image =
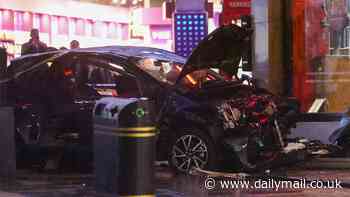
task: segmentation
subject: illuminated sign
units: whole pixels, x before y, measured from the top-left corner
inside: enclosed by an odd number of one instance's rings
[[[240,19],[242,16],[251,15],[251,0],[224,0],[223,7],[223,11],[220,17],[220,25],[223,25],[232,24],[233,20],[234,21],[235,25],[237,23],[236,21]]]
[[[145,31],[145,26],[141,25],[132,25],[128,26],[130,27],[130,38],[135,39],[144,39]]]
[[[146,32],[146,28],[143,24],[142,26],[143,17],[142,13],[142,9],[134,9],[136,10],[132,10],[130,17],[130,26],[129,24],[130,32],[130,38],[133,39],[139,39],[143,40]]]
[[[188,57],[192,51],[198,44],[208,33],[208,19],[207,14],[203,12],[197,13],[174,13],[174,25],[175,53],[184,57]]]
[[[243,1],[232,1],[228,3],[229,7],[234,8],[250,8],[251,6],[251,2]]]
[[[152,32],[152,39],[157,40],[166,40],[171,39],[171,32],[169,31],[162,31],[158,32]]]

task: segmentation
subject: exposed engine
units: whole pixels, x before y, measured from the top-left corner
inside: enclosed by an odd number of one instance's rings
[[[224,129],[233,129],[241,126],[245,126],[250,125],[248,126],[258,127],[262,125],[267,123],[270,117],[276,112],[277,108],[272,99],[270,95],[252,95],[248,97],[225,100],[219,103],[217,107],[220,117],[223,121],[223,125]]]

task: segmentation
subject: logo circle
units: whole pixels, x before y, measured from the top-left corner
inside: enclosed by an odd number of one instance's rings
[[[214,189],[216,184],[214,179],[212,178],[207,178],[205,181],[204,185],[207,190],[213,190]]]

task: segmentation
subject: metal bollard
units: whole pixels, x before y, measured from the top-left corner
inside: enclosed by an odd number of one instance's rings
[[[1,48],[0,46],[0,106],[6,106],[7,104],[7,94],[6,89],[7,91],[6,83],[4,80],[6,79],[6,75],[7,61],[7,51],[5,48]]]
[[[0,161],[0,179],[10,185],[15,183],[16,175],[16,153],[15,140],[14,109],[9,105],[7,101],[7,83],[3,81],[6,77],[7,59],[7,53],[5,48],[0,48],[0,152],[1,156]]]
[[[13,184],[15,182],[16,176],[16,156],[15,141],[14,116],[14,112],[12,107],[0,107],[0,154],[2,155],[0,159],[0,180],[4,181],[9,184]]]
[[[147,197],[155,196],[154,175],[155,145],[155,139],[156,135],[153,118],[154,116],[153,107],[149,100],[145,99],[113,99],[109,98],[98,101],[94,110],[94,134],[95,158],[96,188],[97,192],[108,193],[116,193],[120,196],[138,196]]]

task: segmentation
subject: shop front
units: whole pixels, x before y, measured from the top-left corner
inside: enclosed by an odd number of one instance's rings
[[[40,39],[49,46],[57,48],[63,47],[68,48],[71,40],[78,40],[81,47],[88,47],[106,45],[126,44],[129,37],[129,8],[123,7],[115,7],[90,3],[69,0],[61,1],[57,0],[49,1],[32,0],[26,4],[19,0],[12,1],[0,1],[0,39],[2,46],[7,48],[9,53],[10,58],[20,55],[20,48],[23,43],[29,41],[29,33],[32,28],[37,28],[40,32]]]
[[[88,2],[67,0],[61,1],[57,0],[49,1],[31,0],[30,5],[23,5],[23,1],[19,0],[15,0],[10,3],[0,0],[0,39],[2,46],[8,48],[8,52],[10,52],[9,59],[19,56],[21,45],[29,40],[29,31],[33,28],[39,29],[40,33],[40,39],[49,46],[57,48],[69,48],[70,41],[75,40],[79,41],[81,47],[89,47],[109,45],[129,45],[148,46],[172,50],[172,27],[171,20],[166,18],[162,12],[161,7],[145,8],[141,6],[135,7],[124,7],[113,5],[102,5]]]
[[[172,26],[171,19],[166,18],[164,13],[162,11],[161,7],[155,7],[153,8],[140,8],[132,10],[131,13],[130,30],[129,28],[130,38],[129,43],[133,45],[142,46],[146,46],[164,49],[171,51],[173,43],[172,34]]]
[[[349,0],[300,0],[298,1],[293,1],[293,46],[293,58],[294,62],[293,67],[294,71],[293,75],[294,81],[294,95],[298,97],[302,103],[304,111],[314,111],[341,112],[346,111],[350,106],[350,97],[349,90],[350,85],[349,48],[349,25],[348,21],[349,5]]]
[[[349,64],[350,58],[349,47],[350,40],[349,25],[350,1],[346,0],[290,0],[286,1],[272,0],[251,0],[254,34],[254,55],[253,74],[260,82],[260,84],[277,94],[296,97],[301,103],[302,112],[343,112],[350,107],[350,69]]]

